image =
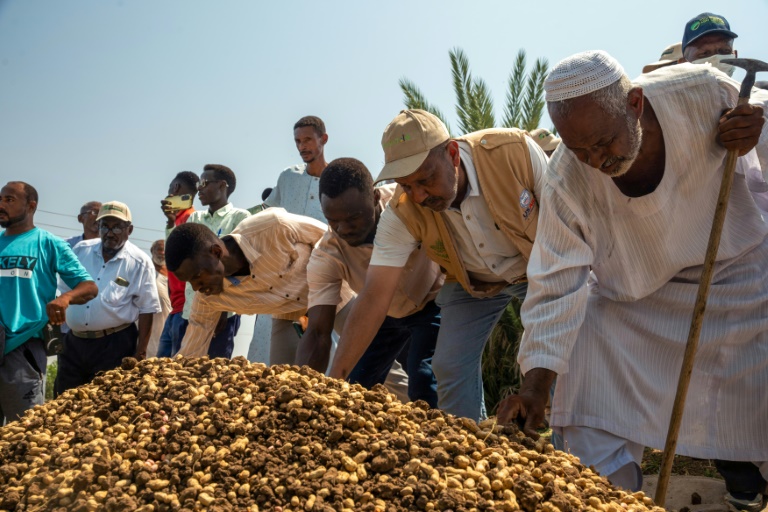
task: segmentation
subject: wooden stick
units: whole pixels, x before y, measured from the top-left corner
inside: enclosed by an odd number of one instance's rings
[[[717,204],[707,249],[701,278],[688,337],[667,436],[654,501],[660,507],[664,506],[670,476],[686,399],[704,316],[710,284],[718,251],[738,156],[735,151],[729,151],[722,180]],[[739,105],[747,102],[749,98],[739,98]]]

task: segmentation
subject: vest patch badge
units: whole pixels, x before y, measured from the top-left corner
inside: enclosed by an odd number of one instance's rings
[[[523,210],[523,217],[526,221],[535,207],[535,200],[531,193],[526,189],[524,189],[521,194],[519,200],[520,205]]]
[[[449,257],[447,251],[443,242],[440,238],[434,244],[430,246],[430,250],[431,249],[435,255],[441,258],[446,261],[449,261]]]

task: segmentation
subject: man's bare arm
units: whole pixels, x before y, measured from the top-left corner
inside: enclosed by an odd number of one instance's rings
[[[82,281],[76,285],[74,289],[64,293],[57,297],[46,305],[46,311],[49,321],[53,325],[60,325],[64,323],[66,318],[66,310],[70,304],[82,305],[88,302],[97,296],[98,292],[98,288],[94,281],[89,280],[87,281]]]
[[[341,336],[333,361],[330,373],[331,377],[346,379],[368,347],[385,319],[404,268],[372,265],[368,269],[364,288],[355,300]]]
[[[332,341],[331,337],[336,316],[336,306],[330,305],[320,305],[310,308],[307,313],[308,325],[306,330],[299,343],[295,363],[299,366],[307,365],[317,371],[324,373],[328,365]]]

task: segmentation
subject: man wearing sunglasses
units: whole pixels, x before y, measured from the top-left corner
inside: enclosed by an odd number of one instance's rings
[[[94,239],[99,237],[98,224],[96,220],[99,210],[102,206],[101,202],[95,201],[91,201],[84,204],[81,208],[77,218],[78,222],[83,226],[83,233],[66,239],[66,241],[72,248],[81,241]]]
[[[204,167],[198,186],[198,197],[202,205],[209,208],[193,212],[186,223],[203,224],[220,238],[231,233],[242,220],[251,215],[247,210],[235,207],[229,202],[229,198],[236,188],[236,177],[234,171],[223,165],[209,164]],[[213,357],[231,357],[234,347],[234,338],[239,330],[240,322],[240,316],[229,312],[223,312],[214,330],[215,334],[208,348],[208,356]],[[186,285],[185,302],[182,317],[188,321],[191,313],[194,294],[191,285]]]
[[[82,241],[72,250],[100,289],[96,299],[84,305],[71,305],[66,311],[66,321],[70,328],[64,339],[65,351],[58,356],[58,393],[90,382],[97,372],[110,370],[119,366],[124,357],[135,357],[141,360],[145,357],[152,325],[153,315],[161,310],[155,283],[155,271],[151,258],[128,240],[133,230],[130,210],[124,203],[113,201],[102,204],[97,217],[100,239]]]

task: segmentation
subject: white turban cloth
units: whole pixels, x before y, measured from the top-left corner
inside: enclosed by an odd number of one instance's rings
[[[624,74],[624,70],[617,60],[604,51],[600,50],[592,50],[575,54],[562,60],[551,71],[544,82],[545,98],[547,102],[554,102],[579,97],[601,89],[618,81]]]

